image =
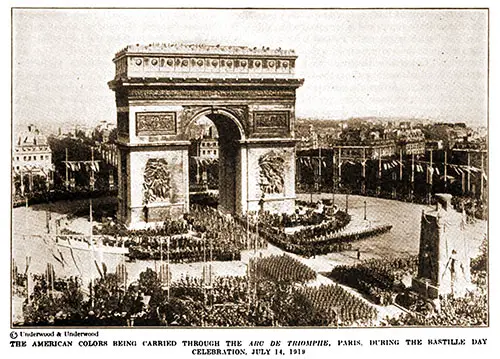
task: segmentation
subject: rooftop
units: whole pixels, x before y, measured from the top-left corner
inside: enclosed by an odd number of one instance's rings
[[[47,137],[42,134],[34,125],[30,124],[28,127],[28,131],[25,131],[20,134],[16,143],[16,146],[47,146]]]

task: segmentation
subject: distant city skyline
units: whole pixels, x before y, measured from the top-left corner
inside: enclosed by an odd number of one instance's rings
[[[56,131],[58,127],[95,126],[101,121],[116,122],[114,94],[106,85],[114,76],[113,55],[127,44],[172,43],[198,43],[295,49],[297,55],[296,76],[305,79],[304,86],[297,91],[296,117],[343,119],[355,117],[374,117],[417,118],[448,122],[464,122],[472,126],[486,125],[487,103],[488,14],[486,10],[171,10],[23,9],[15,9],[13,16],[13,115],[15,133],[32,122],[45,131]]]

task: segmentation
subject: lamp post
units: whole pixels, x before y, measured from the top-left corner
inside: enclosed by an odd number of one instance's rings
[[[367,203],[365,199],[364,204],[364,220],[367,220]]]
[[[332,145],[332,210],[335,206],[335,169],[336,163],[335,154],[335,150]]]

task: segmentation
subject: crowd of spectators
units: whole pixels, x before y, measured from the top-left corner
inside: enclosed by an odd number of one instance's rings
[[[485,201],[476,198],[464,196],[452,196],[452,204],[455,210],[460,212],[464,211],[467,216],[467,221],[471,222],[477,219],[487,219],[487,206]]]
[[[274,255],[250,260],[249,265],[250,276],[257,279],[262,278],[279,283],[304,283],[316,279],[316,273],[306,265],[286,254],[281,255]]]
[[[183,219],[177,220],[167,220],[160,226],[154,228],[139,230],[110,229],[102,230],[104,244],[128,247],[130,260],[147,260],[167,258],[167,250],[170,261],[174,263],[185,262],[197,262],[209,260],[226,261],[239,260],[241,256],[241,251],[245,249],[259,249],[267,247],[267,243],[256,231],[248,230],[243,222],[234,220],[231,216],[225,216],[212,207],[193,205],[189,214],[185,215]]]
[[[298,213],[288,214],[286,213],[278,214],[267,212],[261,213],[259,220],[265,223],[270,226],[280,228],[287,227],[310,226],[319,225],[326,219],[322,216],[320,216],[311,209],[308,210],[303,210],[303,213]]]
[[[334,280],[340,283],[356,289],[371,300],[379,304],[390,304],[394,295],[398,293],[402,285],[401,281],[405,275],[412,275],[416,272],[418,264],[418,258],[415,254],[411,256],[407,256],[395,258],[371,259],[363,261],[353,266],[343,265],[336,266],[330,273],[330,277]]]
[[[409,313],[404,313],[394,318],[386,318],[382,325],[399,326],[447,326],[465,327],[468,326],[484,326],[488,325],[488,302],[486,294],[476,291],[467,292],[464,297],[453,297],[451,294],[440,299],[440,311],[429,310],[423,305],[420,306],[427,309],[423,311],[413,311]]]
[[[50,288],[45,274],[33,278],[33,291],[24,305],[24,325],[84,325],[139,326],[143,325],[221,327],[347,325],[360,321],[372,320],[375,312],[365,303],[338,286],[307,287],[305,283],[314,278],[316,274],[303,264],[287,255],[257,258],[251,262],[246,276],[222,276],[184,277],[169,284],[167,289],[156,273],[150,269],[141,273],[137,282],[132,283],[126,288],[117,274],[105,273],[99,278],[92,281],[86,290],[78,278],[56,278],[54,282],[62,284]]]
[[[285,251],[307,257],[335,252],[339,252],[343,251],[352,250],[352,243],[361,239],[382,234],[390,230],[393,227],[390,225],[383,225],[379,226],[374,226],[370,228],[353,231],[327,232],[314,234],[309,232],[309,230],[302,231],[297,234],[293,234],[289,235],[274,228],[266,226],[259,226],[259,234],[269,242]]]
[[[236,246],[232,244],[222,243],[216,239],[211,241],[205,237],[199,237],[191,235],[178,235],[170,237],[148,237],[146,236],[135,239],[128,249],[129,250],[128,257],[133,260],[157,260],[169,258],[170,262],[175,263],[188,262],[198,262],[205,261],[212,257],[213,260],[222,261],[240,260],[240,252]]]
[[[359,298],[348,292],[339,285],[321,285],[317,287],[303,287],[299,289],[299,292],[306,301],[319,313],[323,316],[326,325],[332,326],[333,325],[343,326],[368,325],[372,324],[377,319],[377,310],[371,305]]]

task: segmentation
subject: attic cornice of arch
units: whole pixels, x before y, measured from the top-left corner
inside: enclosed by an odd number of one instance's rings
[[[198,86],[203,87],[212,86],[236,86],[255,87],[264,85],[274,87],[286,87],[297,88],[303,85],[305,79],[295,78],[211,78],[176,77],[153,78],[120,77],[107,83],[112,90],[118,87],[137,87],[141,86],[156,87],[162,87],[166,86],[170,87],[181,86]]]

